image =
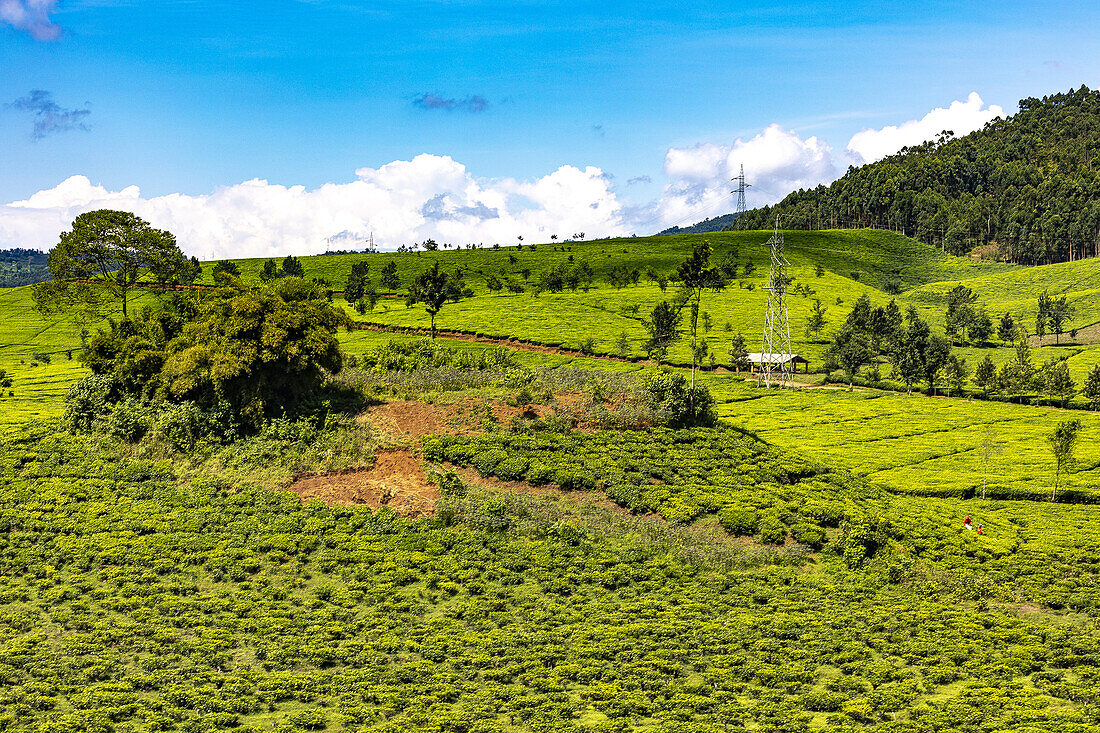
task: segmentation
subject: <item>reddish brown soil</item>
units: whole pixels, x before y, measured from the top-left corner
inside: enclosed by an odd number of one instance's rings
[[[419,458],[418,438],[432,434],[472,435],[485,431],[485,400],[443,404],[412,400],[396,400],[372,407],[361,419],[374,427],[383,445],[391,446],[377,451],[375,463],[371,468],[300,477],[287,488],[305,500],[318,499],[328,504],[361,505],[377,509],[385,505],[403,516],[415,518],[432,514],[439,495],[436,485],[428,480]],[[455,468],[465,481],[514,492],[559,496],[573,502],[588,502],[623,512],[622,508],[606,498],[598,499],[590,492],[563,492],[555,486],[534,487],[525,482],[506,482],[493,478],[483,478],[473,469]],[[498,425],[506,426],[525,409],[535,416],[547,415],[550,409],[544,405],[530,405],[523,409],[494,399],[489,402]],[[566,393],[556,396],[562,404],[576,404],[584,398],[583,394]]]
[[[419,460],[409,449],[379,450],[372,468],[299,478],[288,489],[301,497],[303,502],[316,498],[328,504],[361,505],[377,509],[385,505],[403,516],[414,518],[431,515],[439,496],[436,486],[428,481]]]

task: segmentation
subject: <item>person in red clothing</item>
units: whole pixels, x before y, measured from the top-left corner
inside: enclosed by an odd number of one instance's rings
[[[972,528],[971,523],[971,518],[968,514],[964,520],[964,529],[969,530],[973,529]]]
[[[982,535],[983,533],[983,525],[979,523],[977,527],[976,531],[978,535]]]

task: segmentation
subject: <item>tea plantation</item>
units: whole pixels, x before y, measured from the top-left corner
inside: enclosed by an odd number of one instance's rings
[[[340,332],[344,368],[332,380],[343,391],[300,420],[278,418],[251,436],[175,442],[116,416],[80,433],[66,414],[66,393],[85,375],[80,346],[102,327],[36,313],[27,287],[0,290],[0,366],[10,380],[0,404],[0,731],[428,731],[472,733],[535,731],[1100,732],[1100,521],[1097,517],[1100,420],[1079,393],[1063,408],[1023,397],[935,396],[827,383],[822,365],[828,344],[860,297],[910,307],[942,334],[947,292],[963,282],[992,314],[1010,310],[1022,324],[1035,320],[1034,297],[1043,288],[1076,304],[1071,326],[1088,334],[1100,261],[1025,268],[954,257],[899,235],[877,231],[788,232],[792,338],[814,371],[792,390],[764,390],[728,367],[730,340],[740,332],[756,351],[766,298],[766,232],[731,232],[484,249],[301,257],[305,273],[341,291],[352,262],[366,262],[380,298],[372,311],[333,294],[333,304],[374,329]],[[643,350],[650,310],[677,289],[664,280],[704,237],[732,275],[723,290],[703,294],[705,356],[697,379],[714,398],[715,426],[674,427],[643,396],[660,368]],[[366,503],[304,501],[287,489],[300,474],[340,477],[375,468],[394,450],[404,451],[441,496],[432,515],[412,520]],[[403,305],[409,284],[437,260],[472,292],[441,307],[436,325],[496,343],[440,338],[434,347],[399,329],[427,328],[425,308]],[[1035,362],[1065,356],[1079,391],[1100,350],[1084,336],[1067,346],[1034,345]],[[1081,421],[1080,443],[1053,502],[1054,461],[1046,437],[1069,418]],[[573,288],[540,289],[542,274],[585,264],[592,274]],[[993,339],[957,353],[1007,364],[1017,350]],[[666,353],[665,377],[687,374],[690,339],[683,336]],[[414,435],[386,427],[413,404],[428,417]],[[815,301],[827,306],[827,327],[812,337],[803,328]],[[264,260],[237,261],[244,281],[258,283]],[[383,287],[378,278],[390,261],[399,286]],[[161,307],[151,292],[139,304]]]

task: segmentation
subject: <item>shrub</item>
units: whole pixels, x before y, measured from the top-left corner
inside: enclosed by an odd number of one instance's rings
[[[738,536],[752,535],[756,532],[759,520],[757,512],[751,507],[741,504],[728,504],[719,511],[718,517],[721,524],[731,535]]]
[[[554,480],[563,491],[586,490],[591,489],[595,487],[595,481],[592,475],[586,471],[574,469],[558,469],[554,475]]]
[[[455,471],[450,470],[440,473],[434,473],[429,477],[436,482],[439,488],[440,495],[445,498],[463,498],[467,493],[467,488],[465,484]]]
[[[759,540],[764,543],[768,544],[781,545],[785,542],[787,534],[787,527],[776,514],[770,513],[762,517],[759,524]]]
[[[539,486],[547,484],[554,480],[555,471],[541,462],[532,462],[529,466],[526,475],[526,480],[531,484],[535,486]]]
[[[819,526],[805,522],[800,522],[791,527],[791,536],[794,541],[808,546],[815,551],[819,550],[824,546],[826,537],[825,531]]]
[[[701,385],[696,385],[693,393],[685,375],[663,371],[644,379],[645,400],[650,408],[654,411],[658,424],[672,428],[695,427],[710,427],[716,424],[717,418],[714,412],[714,401],[709,391]]]
[[[141,440],[149,430],[155,418],[155,412],[147,408],[150,404],[132,398],[128,398],[116,403],[110,411],[100,419],[102,428],[111,437],[131,443],[135,443]]]
[[[431,436],[423,439],[422,444],[422,454],[425,459],[429,461],[438,462],[446,459],[448,446],[445,439],[437,436]]]
[[[109,404],[117,393],[117,384],[114,379],[106,375],[92,375],[79,380],[71,387],[66,399],[67,406],[64,421],[69,428],[76,431],[86,431],[91,429],[92,425],[97,418],[107,413]]]
[[[471,462],[481,475],[486,476],[492,475],[496,466],[507,458],[507,454],[503,450],[497,449],[492,449],[478,454],[473,457]]]
[[[510,457],[501,461],[496,465],[494,473],[498,477],[504,480],[521,480],[528,469],[529,464],[526,458],[519,457]]]

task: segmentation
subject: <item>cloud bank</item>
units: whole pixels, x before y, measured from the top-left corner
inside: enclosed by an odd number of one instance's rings
[[[61,27],[51,21],[49,15],[56,10],[57,0],[0,0],[0,22],[7,24],[18,30],[27,32],[35,39],[41,41],[54,41],[59,39],[61,35]]]
[[[302,186],[286,187],[255,179],[199,196],[176,194],[146,198],[135,185],[114,192],[78,174],[25,200],[0,206],[0,246],[52,247],[78,214],[103,207],[131,211],[158,227],[173,231],[185,252],[204,258],[277,256],[323,252],[328,247],[347,249],[362,247],[372,233],[376,244],[386,249],[431,238],[461,246],[467,243],[514,243],[521,234],[526,241],[547,241],[552,233],[565,236],[574,231],[612,235],[628,233],[608,177],[598,168],[564,166],[536,180],[477,179],[451,157],[422,154],[409,161],[396,161],[377,168],[357,169],[357,179],[348,183],[329,183],[311,191]]]
[[[86,120],[91,113],[90,109],[65,109],[53,101],[51,92],[43,90],[31,90],[28,95],[15,100],[5,106],[13,109],[30,112],[34,119],[31,138],[36,141],[48,136],[62,132],[76,130],[89,131]]]
[[[971,92],[965,102],[957,100],[952,102],[948,108],[935,108],[919,120],[911,120],[896,126],[892,125],[875,130],[867,129],[855,134],[848,143],[847,150],[860,158],[859,162],[872,162],[893,154],[905,147],[917,145],[934,139],[943,131],[950,131],[956,136],[961,136],[982,128],[986,124],[996,118],[1004,116],[1004,110],[998,105],[985,106],[978,92]]]

